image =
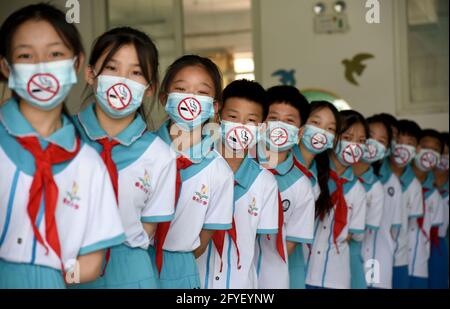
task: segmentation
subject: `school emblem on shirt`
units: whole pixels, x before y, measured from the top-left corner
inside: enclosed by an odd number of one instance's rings
[[[253,198],[251,203],[249,204],[248,208],[248,212],[251,216],[255,216],[255,218],[258,214],[258,210],[259,210],[256,206],[256,200],[257,199]]]
[[[194,196],[192,197],[193,201],[199,202],[198,203],[206,206],[207,205],[209,196],[208,195],[208,188],[206,185],[202,184],[202,187],[200,191],[195,192]]]
[[[143,177],[139,177],[137,182],[135,184],[136,187],[145,193],[148,194],[150,190],[150,177],[147,171],[147,170],[144,171],[144,175]]]
[[[284,212],[288,211],[288,210],[290,207],[290,200],[286,199],[282,201],[282,205],[283,209]]]
[[[76,182],[74,180],[71,191],[66,191],[66,195],[63,200],[63,203],[68,206],[77,210],[81,207],[79,205],[77,202],[81,200],[79,196],[77,196],[78,188],[78,186]]]
[[[395,191],[394,187],[390,187],[389,186],[388,191],[389,196],[393,197],[395,193]]]

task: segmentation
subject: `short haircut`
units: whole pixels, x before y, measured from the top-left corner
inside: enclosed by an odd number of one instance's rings
[[[305,124],[309,116],[310,110],[310,105],[307,99],[302,95],[298,89],[292,86],[274,86],[274,87],[267,89],[267,96],[268,104],[269,108],[272,104],[284,103],[289,105],[297,109],[300,115],[301,123],[302,125]]]
[[[386,113],[376,114],[375,116],[383,118],[385,122],[386,122],[392,127],[394,127],[398,129],[398,121],[393,115]]]
[[[264,88],[257,82],[251,81],[244,79],[232,81],[224,90],[223,93],[223,108],[229,98],[240,98],[248,100],[254,102],[262,107],[263,111],[263,119],[266,119],[268,113],[267,94]]]
[[[420,135],[419,142],[424,138],[427,137],[435,138],[438,142],[439,140],[440,148],[440,152],[442,155],[444,148],[444,144],[441,139],[442,138],[440,133],[437,131],[433,129],[425,129],[424,131],[423,129]]]
[[[398,135],[403,135],[410,136],[416,138],[417,142],[419,142],[422,133],[421,129],[417,123],[411,120],[401,120],[397,122]]]

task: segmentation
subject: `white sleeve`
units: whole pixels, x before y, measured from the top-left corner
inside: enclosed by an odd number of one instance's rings
[[[232,226],[232,222],[234,199],[234,176],[231,170],[227,171],[215,171],[213,175],[215,182],[214,187],[211,187],[211,196],[206,213],[203,229],[210,230],[229,230]]]
[[[373,230],[378,230],[380,226],[383,213],[384,201],[384,191],[382,186],[380,182],[376,182],[373,187],[370,193],[367,193],[372,196],[367,195],[367,203],[370,203],[367,208],[366,219],[366,228]]]
[[[257,230],[257,234],[274,234],[278,233],[278,213],[279,209],[278,190],[278,186],[275,177],[267,171],[262,171],[262,173],[266,173],[262,183],[263,185],[261,189],[263,196],[264,203],[263,203],[258,224]]]
[[[176,176],[176,162],[175,156],[164,165],[166,166],[162,166],[158,173],[154,175],[151,180],[152,184],[152,193],[141,213],[141,221],[147,223],[167,222],[173,219],[175,208],[175,198]]]
[[[357,181],[351,189],[351,196],[347,202],[352,209],[351,210],[349,225],[349,233],[356,234],[363,234],[365,230],[366,206],[366,193],[364,187]]]
[[[433,203],[435,203],[435,210],[434,210],[431,223],[433,227],[442,225],[444,222],[444,204],[441,196],[437,190],[433,193],[435,197]]]
[[[409,204],[407,208],[409,213],[408,214],[409,218],[417,218],[423,216],[423,197],[422,188],[419,182],[417,181],[413,181],[408,189]]]
[[[312,243],[314,235],[315,200],[311,184],[307,177],[303,176],[298,182],[298,186],[294,189],[297,191],[296,199],[293,204],[293,209],[289,217],[285,219],[286,229],[286,240],[298,243]]]
[[[99,184],[91,187],[87,218],[87,222],[83,237],[82,244],[78,254],[81,256],[97,251],[115,246],[123,243],[126,239],[118,209],[116,200],[111,181],[106,169],[99,161],[99,168],[93,171],[91,175],[93,184]]]

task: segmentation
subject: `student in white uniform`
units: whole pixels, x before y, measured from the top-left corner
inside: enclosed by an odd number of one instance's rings
[[[329,160],[326,151],[333,148],[335,142],[336,128],[340,128],[340,118],[339,113],[335,107],[331,103],[324,101],[317,101],[310,104],[311,110],[305,125],[300,129],[301,143],[293,147],[294,159],[294,163],[310,180],[313,187],[314,198],[316,202],[315,219],[319,213],[320,206],[329,199],[328,186]],[[293,253],[289,257],[290,288],[295,289],[305,289],[306,267],[306,260],[309,256],[311,245],[297,245]]]
[[[287,257],[295,251],[296,247],[312,243],[313,239],[315,210],[315,201],[310,180],[295,164],[292,150],[293,146],[298,144],[300,129],[308,118],[310,106],[308,102],[295,87],[287,86],[276,86],[267,90],[269,110],[266,120],[266,130],[261,137],[261,141],[258,146],[258,158],[260,163],[275,175],[280,192],[279,229],[277,237],[267,237],[258,234],[255,257],[258,277],[258,289],[289,289],[289,270]]]
[[[214,231],[228,230],[232,227],[233,195],[233,173],[219,153],[213,149],[213,137],[206,133],[204,124],[216,115],[221,101],[222,78],[218,67],[209,59],[188,54],[176,60],[168,69],[161,87],[161,100],[171,119],[162,125],[157,134],[178,153],[177,164],[178,169],[177,182],[177,202],[174,220],[168,225],[160,225],[158,229],[156,247],[150,247],[150,255],[159,262],[161,288],[184,289],[200,288],[200,280],[196,259],[205,251]]]
[[[409,229],[409,251],[410,249],[409,264],[410,288],[415,289],[424,289],[428,287],[428,260],[430,256],[431,228],[443,224],[443,202],[441,196],[434,183],[434,176],[432,172],[440,160],[440,156],[444,147],[441,141],[439,133],[434,130],[428,130],[423,130],[417,138],[419,142],[417,149],[417,153],[412,164],[414,173],[422,185],[423,197],[423,216],[411,222]]]
[[[64,13],[47,4],[38,4],[25,7],[11,14],[0,27],[0,61],[1,75],[8,80],[8,85],[13,93],[12,97],[0,107],[0,171],[2,178],[0,185],[0,265],[0,288],[65,288],[66,283],[88,282],[100,276],[104,249],[121,243],[125,237],[118,213],[113,190],[106,168],[94,150],[80,140],[70,119],[63,109],[63,102],[72,87],[77,81],[76,74],[83,62],[83,50],[79,34],[74,25],[66,23]]]
[[[449,272],[448,267],[449,258],[448,251],[448,244],[445,239],[448,235],[449,217],[449,179],[448,175],[449,165],[449,133],[441,133],[441,141],[444,145],[444,150],[439,163],[434,170],[435,184],[441,195],[443,202],[443,224],[438,227],[433,227],[431,233],[431,252],[429,262],[429,289],[448,289]]]
[[[396,142],[393,148],[393,152],[389,161],[391,169],[401,182],[402,192],[401,226],[396,236],[396,244],[395,248],[393,276],[392,285],[394,289],[407,289],[409,286],[408,263],[408,251],[409,247],[408,242],[408,227],[410,223],[423,215],[423,208],[422,210],[423,198],[422,189],[420,183],[415,176],[410,163],[414,158],[418,141],[416,136],[420,134],[420,127],[414,122],[407,120],[401,120],[391,125],[396,127],[397,133]]]
[[[371,164],[378,162],[384,159],[386,155],[386,151],[390,146],[392,138],[392,131],[389,125],[380,118],[375,116],[367,119],[369,130],[369,134],[366,143],[366,150],[361,161],[353,166],[353,171],[363,185],[366,191],[366,231],[362,242],[360,251],[362,255],[364,272],[358,276],[352,276],[352,288],[366,288],[374,279],[372,270],[374,238],[374,234],[379,230],[383,213],[384,201],[384,190],[382,185]],[[358,247],[356,242],[354,247]],[[366,276],[367,272],[371,276]]]
[[[354,175],[351,166],[359,161],[363,155],[365,140],[364,126],[353,111],[340,112],[342,125],[338,132],[342,137],[334,152],[330,153],[329,189],[330,195],[328,208],[321,212],[316,223],[316,230],[309,258],[306,281],[307,288],[320,288],[349,289],[351,285],[350,252],[349,244],[350,240],[360,240],[358,236],[364,233],[365,228],[366,194],[364,188]]]
[[[143,100],[153,95],[158,85],[158,53],[152,40],[144,33],[129,27],[111,29],[99,37],[93,47],[86,72],[86,80],[95,95],[95,101],[77,115],[74,120],[84,141],[91,144],[101,156],[107,167],[114,188],[120,214],[127,238],[124,243],[111,249],[106,256],[105,274],[95,282],[79,287],[88,288],[159,288],[155,263],[149,257],[147,251],[151,239],[154,235],[157,223],[170,221],[174,215],[176,165],[174,152],[156,135],[147,131]]]
[[[255,248],[257,235],[275,237],[278,232],[278,214],[279,210],[278,189],[276,180],[272,173],[262,168],[254,159],[256,152],[255,147],[258,137],[258,126],[267,116],[267,103],[266,93],[262,86],[255,82],[244,80],[239,80],[233,82],[225,88],[223,96],[223,107],[220,114],[221,118],[222,140],[216,146],[234,173],[234,204],[233,227],[229,232],[216,232],[206,251],[198,260],[203,288],[218,289],[245,289],[258,287],[257,268],[254,262]]]

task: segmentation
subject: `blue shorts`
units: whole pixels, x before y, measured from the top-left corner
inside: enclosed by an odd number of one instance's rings
[[[37,265],[8,262],[0,258],[0,289],[65,289],[66,287],[61,270],[57,270],[49,267],[41,266]]]
[[[439,246],[437,247],[432,244],[431,247],[431,253],[429,261],[429,278],[428,280],[430,289],[448,289],[449,287],[448,283],[449,277],[449,258],[448,249],[445,238],[439,238]]]
[[[70,288],[93,289],[154,289],[159,288],[157,277],[157,272],[154,263],[150,258],[146,250],[139,248],[131,248],[123,244],[111,248],[110,260],[106,268],[106,272],[103,276],[92,282],[78,285],[72,287]]]
[[[393,289],[408,289],[409,287],[409,282],[408,265],[404,265],[406,266],[395,266],[393,269],[393,280],[392,285]]]
[[[409,288],[412,289],[428,289],[428,278],[424,278],[411,276],[409,278]]]
[[[159,275],[159,284],[162,289],[200,289],[201,285],[197,263],[194,254],[191,252],[178,252],[164,251],[163,256],[163,263],[161,271]],[[150,246],[148,251],[152,261],[156,261],[156,252],[153,246]]]

